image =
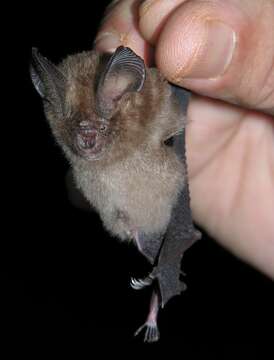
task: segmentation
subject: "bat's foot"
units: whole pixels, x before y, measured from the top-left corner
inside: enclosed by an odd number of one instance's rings
[[[133,289],[138,290],[143,289],[143,288],[151,285],[154,279],[154,277],[150,276],[150,275],[144,279],[139,279],[131,278],[130,284]]]
[[[159,340],[160,335],[157,324],[157,319],[159,308],[159,297],[158,293],[154,290],[152,294],[150,305],[150,309],[146,322],[135,332],[135,336],[137,336],[140,332],[144,330],[145,331],[144,336],[144,342],[148,342],[149,343],[155,342]]]
[[[140,327],[135,333],[134,336],[136,336],[140,334],[143,330],[145,331],[144,338],[144,342],[152,343],[158,341],[160,337],[160,335],[157,324],[155,321],[148,321]]]

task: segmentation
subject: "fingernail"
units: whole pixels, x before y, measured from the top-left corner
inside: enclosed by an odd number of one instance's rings
[[[236,35],[232,28],[219,21],[211,20],[206,22],[205,38],[194,56],[193,66],[188,67],[188,70],[184,77],[186,79],[210,79],[220,77],[227,69],[231,62],[235,48],[236,42]]]
[[[121,45],[121,43],[120,39],[118,35],[112,32],[105,32],[98,35],[94,42],[94,45],[98,51],[104,51],[113,52],[117,47]]]

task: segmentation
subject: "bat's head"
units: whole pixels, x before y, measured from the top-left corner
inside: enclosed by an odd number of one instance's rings
[[[43,100],[45,112],[51,126],[54,135],[69,157],[76,156],[88,161],[101,159],[111,148],[121,130],[121,119],[117,121],[117,113],[123,112],[121,100],[130,94],[139,92],[142,88],[145,80],[145,67],[142,59],[128,48],[119,47],[112,56],[101,56],[94,52],[88,52],[68,57],[63,63],[57,66],[44,57],[34,48],[32,53],[31,74],[32,82]]]

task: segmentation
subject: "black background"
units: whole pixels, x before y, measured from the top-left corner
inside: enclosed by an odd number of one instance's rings
[[[17,349],[40,356],[57,345],[58,353],[77,351],[88,351],[91,355],[96,346],[100,346],[101,351],[118,348],[116,355],[122,353],[127,346],[134,348],[143,346],[141,340],[132,338],[134,331],[145,319],[149,302],[150,291],[136,292],[129,287],[130,275],[143,275],[148,268],[146,263],[133,247],[119,243],[104,231],[97,214],[78,209],[69,202],[65,179],[69,167],[51,135],[43,114],[41,102],[30,81],[28,72],[31,47],[37,46],[45,56],[56,62],[68,54],[90,49],[104,8],[108,1],[67,4],[57,10],[56,4],[16,5],[7,14],[8,21],[3,31],[4,41],[2,45],[4,52],[2,58],[6,63],[2,76],[8,80],[2,109],[9,129],[2,132],[2,142],[4,149],[2,158],[3,178],[7,182],[2,189],[2,198],[8,198],[3,226],[3,236],[1,242],[1,326],[4,331],[3,343],[10,343],[10,351]],[[171,351],[170,356],[174,359],[173,350],[179,351],[186,359],[186,354],[216,354],[221,358],[241,353],[245,356],[265,349],[273,340],[273,282],[238,260],[221,248],[212,240],[205,236],[185,255],[183,268],[187,275],[188,290],[170,302],[160,316],[161,341],[148,349],[156,349],[164,345]]]

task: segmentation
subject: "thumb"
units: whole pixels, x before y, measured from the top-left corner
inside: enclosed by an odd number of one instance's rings
[[[147,6],[145,11],[141,12],[140,27],[144,37],[156,46],[156,62],[158,67],[171,82],[188,88],[202,95],[213,97],[241,105],[246,107],[263,111],[274,115],[274,0],[259,0],[255,1],[245,0],[213,0],[205,1],[193,0],[176,2],[173,13],[168,7],[164,24],[157,24],[157,14],[161,6],[161,16],[158,21],[162,21],[164,8],[163,4],[165,0],[157,0],[154,6]]]

